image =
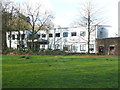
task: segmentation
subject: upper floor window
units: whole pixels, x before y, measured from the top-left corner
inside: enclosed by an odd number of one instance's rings
[[[53,34],[49,34],[49,37],[53,37]]]
[[[60,37],[60,33],[56,33],[55,35],[56,37]]]
[[[45,38],[46,36],[46,34],[42,34],[42,37]]]
[[[15,35],[13,33],[12,38],[12,40],[15,40]]]
[[[68,32],[63,32],[63,37],[68,37]]]
[[[84,36],[83,37],[85,36],[85,31],[80,31],[80,36]]]
[[[75,32],[71,32],[71,36],[76,36],[78,34]]]

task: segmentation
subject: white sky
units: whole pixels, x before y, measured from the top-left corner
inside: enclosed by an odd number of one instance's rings
[[[80,6],[82,5],[87,1],[89,0],[86,0],[42,0],[42,2],[45,6],[47,9],[51,9],[54,13],[55,17],[54,21],[53,19],[54,24],[59,25],[65,27],[65,26],[69,26],[70,24],[71,23],[77,19],[79,10],[80,10]],[[111,32],[116,32],[117,34],[118,28],[118,1],[120,0],[90,0],[91,1],[95,4],[95,7],[100,8],[102,8],[103,14],[102,12],[102,16],[106,18],[107,22],[105,23],[112,26]],[[24,1],[27,1],[25,0],[13,0],[19,3],[24,3]],[[30,1],[33,2],[37,2],[41,0],[32,0]],[[29,1],[31,0],[28,0]]]

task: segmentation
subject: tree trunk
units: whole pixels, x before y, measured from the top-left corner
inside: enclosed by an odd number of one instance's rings
[[[10,30],[10,36],[9,45],[10,47],[9,48],[11,49],[11,43],[12,35]]]
[[[6,40],[7,42],[6,37],[6,32],[4,31],[2,31],[2,48],[3,52],[5,50],[7,50],[7,43]]]
[[[35,50],[34,47],[34,30],[32,30],[32,39],[31,46],[31,50],[34,51]]]
[[[88,55],[90,52],[90,48],[89,50],[90,44],[90,12],[88,10]]]

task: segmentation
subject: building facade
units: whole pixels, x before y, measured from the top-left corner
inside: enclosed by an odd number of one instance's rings
[[[116,37],[112,38],[108,38],[100,39],[96,39],[96,52],[101,54],[110,55],[119,55],[120,51],[120,37]]]
[[[70,28],[54,28],[53,30],[49,30],[49,32],[44,31],[46,30],[35,31],[34,42],[35,46],[35,50],[39,50],[37,51],[48,49],[55,50],[59,50],[69,52],[86,53],[88,50],[88,33],[85,27],[72,27]],[[16,31],[12,31],[10,36],[10,32],[7,32],[7,44],[9,48],[10,46],[10,42],[13,49],[26,48],[30,48],[32,40],[31,41],[32,34],[32,30],[25,30],[23,31],[18,32]],[[99,38],[106,38],[108,34],[107,30],[108,26],[102,25],[100,25],[96,27],[95,28],[91,33],[90,36],[90,53],[96,53],[96,39]]]

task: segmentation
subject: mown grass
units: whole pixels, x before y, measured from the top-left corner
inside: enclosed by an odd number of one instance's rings
[[[2,67],[3,69],[3,88],[117,88],[118,86],[118,58],[116,57],[90,57],[72,56],[43,56],[31,55],[32,58],[28,59],[23,58],[19,58],[23,55],[3,55]]]

